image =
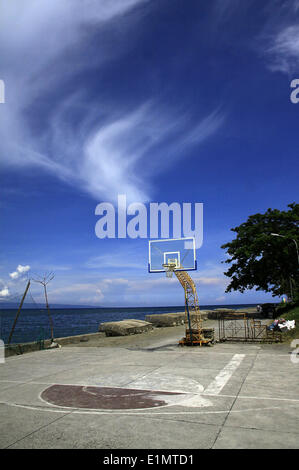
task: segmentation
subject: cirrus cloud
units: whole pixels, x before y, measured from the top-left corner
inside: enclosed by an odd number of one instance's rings
[[[129,40],[114,40],[121,29],[128,30],[148,2],[144,0],[87,0],[78,2],[78,8],[74,8],[74,0],[33,1],[20,4],[18,0],[4,0],[2,24],[0,35],[0,52],[3,72],[7,90],[7,103],[0,110],[0,142],[3,165],[16,167],[21,170],[29,166],[54,175],[65,182],[85,191],[95,198],[115,201],[119,193],[126,194],[129,202],[149,200],[155,175],[171,165],[178,159],[184,157],[184,151],[201,143],[215,133],[223,123],[224,115],[218,110],[203,111],[196,118],[188,112],[163,106],[159,97],[152,96],[126,105],[113,104],[105,89],[98,87],[96,95],[89,92],[88,83],[91,70],[101,75],[107,64],[130,48]],[[77,78],[80,73],[85,86]]]
[[[269,68],[273,71],[279,71],[288,74],[298,70],[299,64],[299,24],[293,24],[285,27],[281,30],[273,37],[272,44],[267,50],[267,53],[270,59]]]

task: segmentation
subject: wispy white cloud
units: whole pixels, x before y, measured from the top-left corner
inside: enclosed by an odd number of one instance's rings
[[[288,74],[298,70],[299,64],[299,24],[293,24],[285,27],[272,36],[271,44],[266,51],[269,58],[269,68],[273,71],[279,71]]]
[[[99,305],[100,302],[104,299],[104,295],[101,289],[97,283],[76,283],[57,288],[49,288],[49,294],[52,303],[56,302],[60,302],[64,303],[68,302],[71,303]]]
[[[109,269],[110,271],[114,269],[116,270],[125,269],[145,269],[144,262],[143,258],[139,263],[136,259],[136,253],[131,253],[127,250],[125,253],[121,252],[119,254],[111,253],[101,255],[90,258],[85,264],[85,267],[92,269]]]
[[[218,111],[213,112],[191,127],[186,116],[179,116],[174,113],[170,113],[154,101],[148,101],[130,112],[124,112],[121,116],[114,117],[104,124],[99,126],[80,143],[77,142],[79,148],[81,144],[80,158],[78,160],[78,152],[73,154],[72,163],[67,165],[59,163],[59,167],[53,168],[54,172],[69,177],[96,198],[104,197],[110,200],[116,200],[118,194],[126,194],[128,202],[149,200],[150,185],[151,177],[174,163],[176,159],[183,155],[181,151],[202,142],[216,132],[223,122],[223,115]],[[64,144],[64,139],[60,144],[60,153]],[[164,145],[168,145],[168,152],[164,151]],[[71,142],[77,141],[74,135]],[[172,144],[166,144],[169,139]],[[81,174],[78,181],[77,174]],[[161,145],[161,150],[157,148]]]
[[[163,275],[145,275],[133,278],[121,277],[109,277],[92,280],[93,276],[86,282],[75,282],[69,283],[67,280],[64,285],[57,287],[53,285],[49,285],[49,296],[52,302],[75,302],[72,299],[76,298],[76,303],[100,305],[113,305],[115,306],[125,304],[138,305],[148,305],[169,302],[173,304],[183,304],[184,295],[176,277],[170,279]],[[191,275],[197,286],[200,302],[211,303],[224,294],[225,286],[225,281],[221,276]]]
[[[198,279],[199,283],[203,284],[204,285],[221,285],[225,282],[224,281],[222,278],[212,277],[199,277]]]
[[[148,0],[117,0],[112,2],[105,0],[87,0],[83,1],[63,0],[33,0],[22,4],[17,0],[4,0],[1,11],[0,50],[3,77],[7,86],[7,102],[0,110],[0,138],[2,150],[2,160],[4,164],[22,167],[28,165],[38,165],[73,183],[78,185],[78,173],[81,169],[79,163],[82,159],[82,141],[74,135],[69,135],[69,123],[65,114],[61,129],[59,146],[52,142],[54,151],[59,153],[53,157],[48,150],[49,140],[57,138],[54,133],[53,126],[62,124],[56,116],[61,116],[63,110],[73,111],[72,106],[78,104],[75,96],[65,91],[60,105],[56,106],[54,102],[48,105],[53,107],[52,116],[41,130],[42,138],[36,137],[34,128],[28,126],[28,112],[38,105],[50,100],[49,93],[61,93],[67,79],[83,71],[109,60],[119,52],[117,43],[112,51],[110,46],[99,45],[96,54],[88,49],[88,41],[96,31],[102,31],[108,23],[112,24],[135,6],[144,4]],[[90,103],[86,103],[87,114]],[[72,161],[67,157],[72,154]]]
[[[7,91],[7,103],[0,110],[0,144],[2,148],[2,163],[20,168],[30,165],[38,167],[87,192],[97,199],[115,200],[118,193],[127,194],[128,201],[144,201],[149,199],[153,175],[170,165],[183,154],[183,150],[200,143],[216,132],[223,122],[223,114],[217,109],[195,121],[186,112],[183,116],[178,110],[164,108],[154,97],[145,102],[137,103],[130,109],[110,104],[101,89],[96,100],[80,85],[71,91],[66,90],[66,83],[76,81],[78,72],[86,74],[90,68],[104,69],[106,63],[126,48],[125,41],[113,42],[113,48],[107,37],[115,25],[128,22],[127,13],[137,7],[142,9],[147,0],[86,0],[78,3],[78,9],[71,0],[33,1],[20,4],[17,0],[5,0],[0,35],[0,51]],[[30,119],[34,109],[38,114],[41,110],[40,105],[46,110],[45,123],[39,122],[39,132]],[[96,53],[90,49],[90,40],[95,33],[102,35]],[[51,97],[60,94],[60,100]],[[167,152],[164,147],[171,142]]]
[[[285,3],[278,0],[268,2],[265,6],[265,11],[267,18],[260,33],[257,37],[255,43],[260,54],[266,61],[266,65],[268,69],[274,72],[281,72],[288,75],[298,71],[299,61],[299,28],[298,24],[299,0],[287,0]]]

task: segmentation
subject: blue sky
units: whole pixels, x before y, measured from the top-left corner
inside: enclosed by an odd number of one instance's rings
[[[147,274],[148,239],[98,239],[95,234],[95,208],[100,201],[116,204],[117,194],[126,194],[128,202],[172,202],[204,203],[204,242],[198,253],[198,271],[191,274],[197,283],[200,304],[254,303],[272,300],[271,295],[254,291],[225,294],[228,279],[223,275],[225,255],[220,246],[234,237],[230,229],[245,221],[250,214],[273,208],[286,209],[287,204],[298,200],[298,130],[299,106],[290,101],[290,82],[299,76],[299,1],[216,0],[208,2],[197,0],[84,0],[30,0],[21,3],[16,0],[3,0],[1,6],[0,51],[0,77],[5,83],[5,104],[0,104],[1,220],[0,294],[21,292],[25,284],[25,274],[18,266],[30,266],[26,274],[40,275],[47,271],[55,271],[55,278],[49,286],[50,303],[112,306],[183,305],[183,294],[176,279],[168,280],[161,274]],[[40,289],[36,284],[33,289],[36,300],[43,299]]]

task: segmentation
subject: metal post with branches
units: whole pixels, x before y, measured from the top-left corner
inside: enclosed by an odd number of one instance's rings
[[[30,280],[28,280],[26,287],[26,288],[22,297],[21,302],[18,309],[13,325],[8,339],[8,344],[10,344],[13,333],[19,316],[24,302],[26,296],[29,288],[30,286]]]
[[[51,272],[46,274],[40,279],[32,279],[33,281],[41,284],[44,288],[44,290],[46,305],[47,310],[50,324],[51,332],[51,341],[53,344],[54,338],[54,333],[53,322],[50,311],[48,300],[47,290],[47,286],[53,279],[55,275]]]

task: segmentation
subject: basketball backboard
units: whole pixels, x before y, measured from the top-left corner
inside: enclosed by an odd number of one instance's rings
[[[170,264],[175,265],[175,270],[188,271],[197,269],[196,255],[195,242],[195,238],[191,237],[186,237],[188,238],[149,240],[149,258],[148,271],[151,273],[166,272],[164,265]]]

